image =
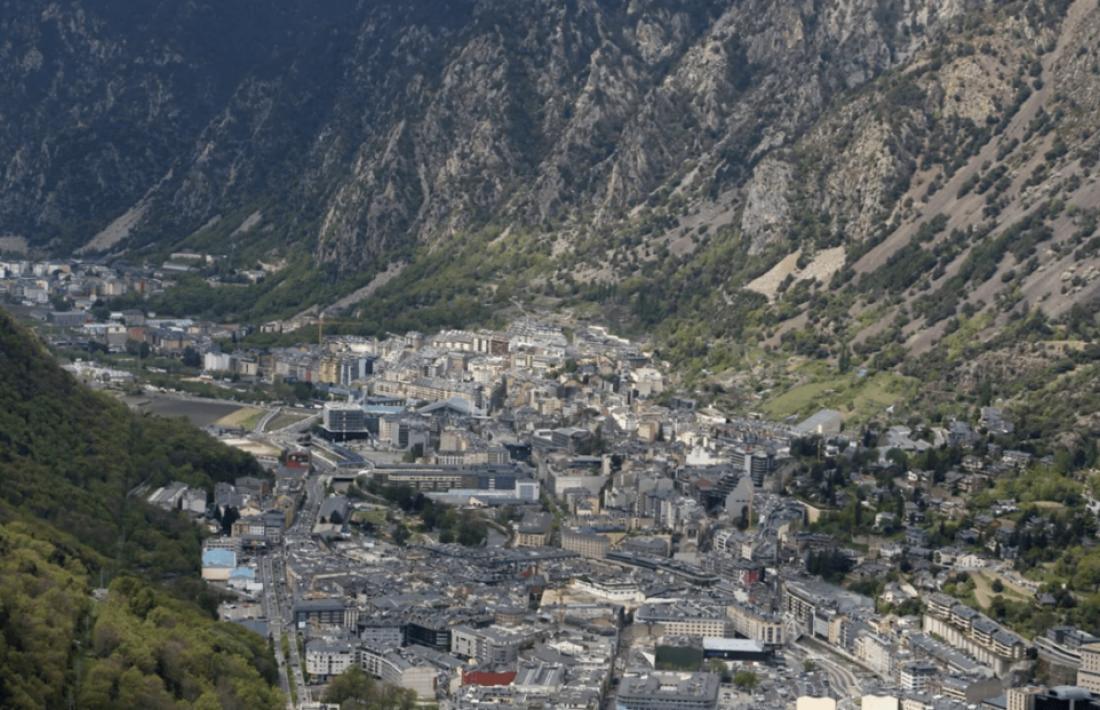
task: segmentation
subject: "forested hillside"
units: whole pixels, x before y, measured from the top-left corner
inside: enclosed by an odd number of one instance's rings
[[[0,707],[29,708],[75,706],[85,708],[278,707],[274,662],[266,641],[237,626],[216,622],[198,574],[200,543],[198,528],[179,516],[151,507],[128,493],[140,484],[153,486],[179,479],[200,485],[260,472],[253,459],[229,449],[182,423],[134,415],[116,401],[87,390],[59,368],[31,334],[0,311]],[[98,602],[91,592],[102,583],[110,583],[109,592]]]

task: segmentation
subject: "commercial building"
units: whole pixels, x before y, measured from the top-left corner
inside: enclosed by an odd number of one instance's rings
[[[293,616],[294,622],[300,628],[311,626],[322,628],[355,628],[357,620],[357,612],[355,608],[345,603],[343,599],[327,598],[320,599],[307,599],[298,601],[293,608]]]
[[[1058,686],[1048,689],[1034,696],[1034,710],[1100,710],[1100,697],[1094,695],[1084,688],[1073,686]]]
[[[416,692],[418,700],[434,700],[436,696],[437,669],[418,657],[412,651],[405,649],[380,649],[368,646],[361,646],[358,650],[358,660],[362,669],[369,674],[387,683]]]
[[[644,604],[635,613],[634,619],[636,623],[658,625],[666,635],[706,637],[726,637],[728,630],[727,619],[722,610],[689,601]]]
[[[236,565],[237,557],[236,553],[227,549],[206,549],[202,554],[202,579],[209,581],[226,582]]]
[[[466,625],[459,625],[451,629],[451,652],[461,657],[475,659],[481,664],[493,667],[500,667],[514,664],[518,657],[519,649],[526,638],[523,634],[512,633],[499,627],[477,628]]]
[[[620,710],[709,710],[716,708],[720,684],[718,676],[708,673],[686,673],[653,672],[640,676],[628,676],[622,680],[616,698],[616,707]]]
[[[364,437],[368,434],[366,419],[366,413],[360,405],[351,403],[330,403],[325,403],[322,414],[322,429],[328,438],[339,440]]]
[[[705,637],[702,642],[704,659],[715,658],[733,661],[747,661],[762,662],[767,660],[771,655],[771,651],[758,641],[747,639],[741,639],[718,637]]]
[[[561,548],[576,553],[584,557],[599,559],[606,557],[610,548],[610,539],[606,536],[586,528],[566,528],[561,531]]]
[[[784,644],[783,622],[780,617],[764,610],[750,605],[735,602],[726,607],[726,614],[735,633],[746,638],[755,640],[769,646],[778,646]]]
[[[596,579],[586,576],[574,578],[571,584],[573,588],[583,593],[609,601],[619,603],[637,603],[645,600],[645,594],[637,583],[633,580],[620,578],[602,578]]]

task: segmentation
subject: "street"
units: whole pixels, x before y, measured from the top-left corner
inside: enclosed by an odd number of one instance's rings
[[[298,632],[293,619],[294,602],[288,590],[286,571],[286,548],[296,540],[308,539],[320,508],[324,493],[319,470],[312,470],[305,480],[305,501],[290,527],[284,532],[281,544],[275,546],[260,558],[261,581],[264,585],[264,608],[275,644],[281,684],[288,701],[288,707],[294,707],[290,689],[292,682],[298,704],[312,700],[305,678],[303,663],[299,649]],[[275,446],[282,447],[294,446],[294,437],[312,423],[307,419],[262,437]],[[281,639],[285,631],[288,641],[285,659]],[[319,469],[328,469],[322,464]],[[278,409],[269,416],[274,416]]]

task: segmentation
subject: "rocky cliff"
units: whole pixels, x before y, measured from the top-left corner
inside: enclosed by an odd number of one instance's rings
[[[469,298],[548,298],[556,302],[596,302],[641,324],[736,313],[717,335],[739,334],[749,320],[771,344],[797,329],[826,344],[844,341],[874,349],[895,340],[916,351],[929,349],[961,315],[985,313],[995,322],[1032,307],[1056,317],[1096,296],[1095,178],[1100,13],[1094,0],[905,0],[742,0],[714,2],[456,0],[445,2],[160,2],[134,13],[100,0],[7,3],[0,17],[0,156],[4,156],[0,230],[59,254],[80,250],[138,258],[180,245],[214,249],[236,260],[291,256],[338,274],[368,274],[411,259],[427,265],[393,281],[391,291],[429,275],[454,279],[457,264],[477,262]]]

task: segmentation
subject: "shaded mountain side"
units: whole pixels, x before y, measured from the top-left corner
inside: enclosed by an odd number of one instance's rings
[[[375,270],[423,245],[448,248],[450,238],[492,223],[559,235],[570,247],[584,247],[608,229],[629,228],[642,211],[668,212],[660,232],[743,223],[756,252],[775,236],[781,217],[764,213],[783,202],[784,184],[761,190],[762,179],[785,175],[786,167],[756,169],[769,154],[795,145],[834,104],[854,101],[883,74],[907,67],[949,37],[1000,16],[1021,17],[1017,50],[1034,51],[1060,19],[1054,0],[1030,0],[999,9],[983,0],[886,4],[873,0],[708,3],[576,2],[507,3],[494,0],[406,3],[338,3],[313,11],[287,0],[256,8],[247,3],[156,5],[145,15],[119,14],[100,0],[72,0],[65,4],[25,3],[9,14],[5,55],[11,78],[0,93],[15,109],[0,140],[10,155],[0,208],[0,227],[37,243],[72,249],[82,230],[89,245],[104,251],[180,243],[211,244],[235,257],[301,249],[338,271]],[[157,42],[128,40],[149,28]]]
[[[262,474],[254,460],[230,450],[182,422],[132,414],[122,404],[87,390],[57,366],[31,334],[0,312],[0,582],[0,706],[18,708],[54,707],[74,702],[78,707],[273,707],[279,704],[274,682],[274,663],[266,642],[243,629],[214,621],[208,609],[176,597],[214,603],[198,578],[199,530],[182,517],[154,508],[127,493],[140,484],[155,486],[175,479],[206,486],[241,475]],[[105,601],[94,602],[91,595],[93,586],[114,579]],[[213,665],[198,659],[220,657],[225,663]]]

